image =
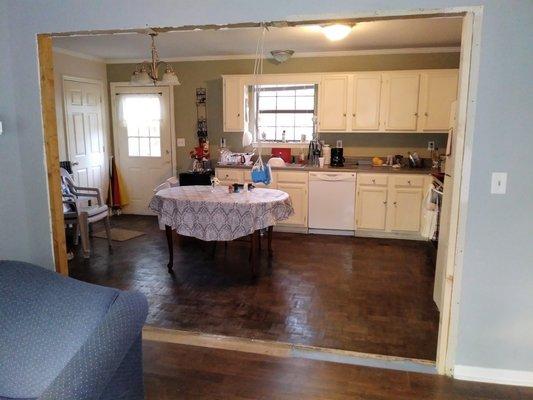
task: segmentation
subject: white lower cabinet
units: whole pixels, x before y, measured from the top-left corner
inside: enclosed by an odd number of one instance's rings
[[[366,231],[416,234],[420,232],[421,218],[424,193],[430,180],[425,176],[415,175],[371,174],[360,173],[358,177],[356,200],[356,229]]]
[[[375,187],[368,185],[362,185],[357,189],[356,204],[356,228],[361,229],[366,229],[384,231],[386,227],[387,197],[387,187]]]
[[[397,237],[413,238],[421,231],[422,210],[424,195],[431,181],[429,176],[398,173],[392,174],[380,173],[376,174],[368,173],[357,173],[357,179],[355,201],[355,226],[356,232],[387,236],[393,234]],[[307,171],[279,171],[273,171],[272,183],[266,187],[281,190],[289,194],[295,213],[288,219],[279,223],[278,226],[297,229],[298,232],[308,228],[308,221],[309,183]],[[216,175],[223,185],[229,185],[237,183],[251,182],[250,170],[233,168],[216,168]]]
[[[281,190],[289,194],[294,210],[294,214],[288,219],[276,224],[279,226],[307,228],[308,208],[308,175],[307,171],[273,171],[271,184],[264,187]],[[237,183],[251,182],[251,173],[249,169],[226,168],[216,168],[216,176],[220,181],[222,185],[230,185]]]
[[[307,228],[308,222],[308,175],[307,171],[298,172],[288,171],[277,171],[273,173],[275,176],[275,188],[283,191],[289,194],[292,204],[295,213],[288,219],[281,222],[277,225],[283,226]]]

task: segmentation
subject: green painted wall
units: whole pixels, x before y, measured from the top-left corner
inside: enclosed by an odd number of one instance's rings
[[[236,133],[222,133],[222,74],[250,74],[253,70],[253,60],[219,60],[210,61],[177,62],[172,64],[181,82],[174,90],[174,101],[176,128],[175,137],[182,137],[186,139],[186,148],[177,148],[178,164],[178,171],[188,170],[190,162],[188,155],[189,151],[196,143],[196,121],[195,90],[199,87],[207,87],[208,130],[212,154],[216,156],[220,137],[225,136],[229,147],[236,152],[241,150],[241,135]],[[338,57],[294,58],[283,64],[276,64],[270,60],[265,61],[264,73],[290,73],[389,70],[455,68],[459,67],[459,53],[432,53],[430,54],[407,54],[369,55]],[[327,133],[320,137],[333,145],[338,138],[343,140],[346,154],[363,156],[395,154],[405,154],[409,151],[418,151],[423,155],[427,155],[425,151],[428,140],[434,140],[439,148],[443,148],[445,143],[445,134],[395,133],[353,133],[337,134]],[[108,82],[128,81],[134,68],[133,64],[107,64]]]

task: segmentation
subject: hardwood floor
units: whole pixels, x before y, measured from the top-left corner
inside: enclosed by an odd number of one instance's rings
[[[377,400],[451,399],[478,400],[500,399],[511,400],[533,399],[533,388],[524,388],[459,381],[441,376],[379,369],[311,360],[275,357],[231,351],[157,342],[143,341],[144,373],[147,400],[192,399],[198,400],[233,399],[275,399],[279,400],[298,399],[312,400],[317,399],[342,400],[354,399]]]
[[[175,257],[174,276],[167,274],[166,265],[168,256],[164,231],[159,230],[154,217],[123,216],[112,218],[112,225],[146,232],[146,235],[124,242],[113,242],[114,250],[110,255],[105,239],[91,239],[94,252],[90,260],[84,260],[79,253],[70,264],[70,276],[85,281],[125,289],[139,290],[147,296],[150,306],[147,323],[160,327],[216,334],[279,341],[370,353],[422,359],[435,360],[438,323],[438,313],[432,299],[434,268],[425,242],[315,235],[303,235],[274,232],[273,245],[274,255],[270,269],[264,241],[259,278],[251,283],[248,261],[249,243],[236,241],[229,243],[226,253],[222,244],[218,246],[213,258],[213,245],[190,238],[174,239]]]

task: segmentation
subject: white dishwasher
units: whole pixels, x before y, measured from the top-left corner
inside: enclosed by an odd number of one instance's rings
[[[334,230],[330,233],[350,233],[340,231],[355,231],[355,203],[356,181],[356,173],[350,172],[309,172],[309,226],[310,230]]]

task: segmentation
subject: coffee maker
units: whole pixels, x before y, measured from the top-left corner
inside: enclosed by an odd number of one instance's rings
[[[344,165],[345,159],[343,156],[343,148],[341,147],[336,147],[331,149],[331,164],[330,162],[331,167],[343,167]]]

